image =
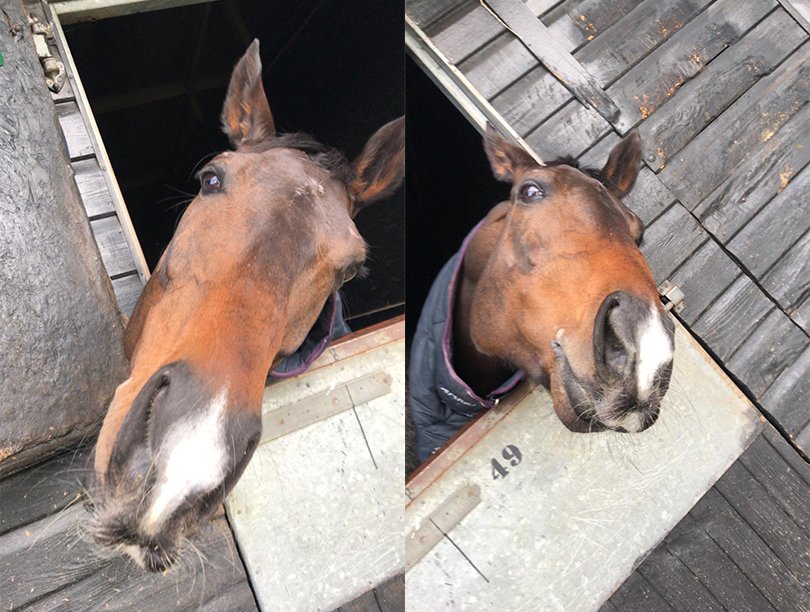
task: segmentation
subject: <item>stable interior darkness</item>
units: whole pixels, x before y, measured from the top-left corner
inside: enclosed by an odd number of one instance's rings
[[[406,61],[407,99],[407,214],[408,258],[406,330],[408,343],[416,327],[421,309],[434,279],[449,258],[459,250],[466,235],[487,213],[493,206],[509,197],[509,184],[495,181],[483,148],[483,137],[409,56]]]
[[[66,26],[66,35],[150,269],[155,265],[172,234],[185,205],[199,190],[193,173],[214,153],[230,148],[220,128],[220,113],[232,68],[254,37],[260,40],[265,88],[279,132],[304,131],[354,159],[375,129],[404,113],[402,10],[397,3],[354,3],[350,11],[338,0],[226,0]],[[369,277],[348,283],[343,289],[351,326],[355,330],[404,312],[404,190],[400,189],[393,197],[364,209],[355,220],[359,230],[370,246]]]

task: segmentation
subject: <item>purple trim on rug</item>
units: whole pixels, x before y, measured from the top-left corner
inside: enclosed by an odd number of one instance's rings
[[[335,318],[337,310],[337,295],[333,293],[329,298],[331,302],[331,309],[329,315],[329,327],[326,335],[301,365],[293,370],[286,372],[277,372],[272,369],[269,376],[273,378],[284,379],[294,377],[308,370],[312,364],[324,351],[331,340],[334,330]]]
[[[450,359],[450,347],[452,328],[454,304],[458,279],[463,263],[465,254],[474,235],[487,219],[485,218],[480,221],[468,234],[465,238],[458,254],[458,258],[448,288],[447,309],[445,323],[445,327],[442,338],[442,351],[446,368],[453,378],[473,400],[488,408],[492,407],[495,403],[492,397],[507,392],[516,386],[523,378],[523,371],[517,371],[504,383],[488,394],[488,398],[484,399],[477,395],[465,381],[461,379],[454,369]]]

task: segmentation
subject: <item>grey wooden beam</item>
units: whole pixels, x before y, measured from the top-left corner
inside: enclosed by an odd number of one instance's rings
[[[583,103],[591,106],[610,122],[615,122],[619,116],[619,109],[613,101],[601,88],[594,77],[569,53],[563,50],[561,44],[535,16],[527,6],[518,0],[484,0],[497,16],[521,41],[533,55],[573,93],[575,97]]]

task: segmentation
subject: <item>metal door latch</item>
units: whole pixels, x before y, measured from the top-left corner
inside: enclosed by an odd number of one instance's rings
[[[663,301],[665,310],[679,313],[685,308],[686,304],[684,300],[684,293],[679,287],[668,280],[666,280],[658,287],[658,291]]]
[[[38,18],[31,16],[29,20],[37,54],[42,66],[48,88],[55,93],[59,92],[63,86],[65,81],[66,75],[64,64],[54,56],[48,43],[48,39],[53,39],[52,26],[43,24]]]

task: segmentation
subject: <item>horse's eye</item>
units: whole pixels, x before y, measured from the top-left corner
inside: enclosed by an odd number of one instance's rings
[[[219,191],[222,189],[222,182],[216,172],[208,170],[201,173],[200,179],[202,192],[206,194]]]
[[[538,201],[545,197],[545,193],[543,189],[534,182],[529,182],[522,185],[519,189],[518,196],[521,202],[527,204],[533,203]]]

